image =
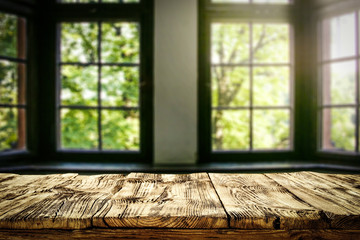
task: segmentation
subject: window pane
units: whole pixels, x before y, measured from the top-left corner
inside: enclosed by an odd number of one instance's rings
[[[98,24],[94,22],[92,23],[65,23],[61,24],[62,28],[61,37],[61,58],[62,62],[76,62],[89,63],[98,62],[98,43],[97,39],[98,35]]]
[[[340,58],[344,57],[355,56],[355,38],[355,13],[344,15],[326,20],[323,23],[323,60]]]
[[[250,88],[249,73],[249,67],[212,67],[212,106],[248,106],[250,98],[249,93],[250,93],[249,86]]]
[[[138,3],[141,1],[139,0],[102,0],[103,3]]]
[[[290,149],[290,110],[254,110],[254,117],[253,132],[254,142],[253,144],[254,148],[259,150],[264,149]]]
[[[137,107],[139,104],[139,67],[122,67],[114,66],[112,67],[103,67],[102,70],[102,94],[101,92],[102,104],[104,106],[128,106]]]
[[[25,110],[21,109],[13,108],[0,108],[0,151],[13,150],[18,150],[25,149],[26,141],[26,119]]]
[[[261,63],[289,63],[289,57],[290,53],[289,49],[290,45],[289,36],[289,26],[286,24],[253,24],[253,48],[254,62]]]
[[[97,0],[60,0],[61,3],[96,3],[99,1]]]
[[[289,0],[253,0],[253,3],[272,3],[270,4],[277,3],[284,3],[282,4],[286,3],[289,3]]]
[[[239,24],[217,23],[213,23],[211,36],[212,38],[211,61],[213,64],[224,63],[244,63],[249,62],[249,24]]]
[[[126,111],[106,110],[102,110],[102,133],[103,149],[108,150],[139,150],[140,138],[140,132],[139,111]]]
[[[98,0],[61,0],[58,2],[65,3],[97,3],[100,1]],[[139,0],[103,0],[100,2],[105,3],[138,3],[141,1]]]
[[[25,47],[26,41],[26,26],[25,19],[19,18],[16,16],[3,13],[0,12],[0,56],[4,56],[18,58],[25,59],[26,55]]]
[[[102,24],[102,62],[113,63],[139,63],[139,25],[135,23],[127,23],[119,22],[117,23],[106,23]]]
[[[212,2],[217,3],[249,3],[249,0],[212,0]]]
[[[278,3],[289,3],[289,0],[252,0],[253,3],[271,3],[269,4]],[[250,3],[250,1],[248,0],[212,0],[213,3]]]
[[[254,75],[254,80],[253,84],[254,94],[253,92],[255,106],[286,106],[290,104],[289,84],[290,80],[289,71],[289,67],[255,67],[253,71]]]
[[[332,108],[330,109],[324,109],[322,119],[323,119],[322,148],[328,150],[353,151],[355,151],[355,139],[356,117],[355,108]]]
[[[242,110],[237,111],[235,110],[219,111],[221,110],[212,110],[212,150],[249,150],[249,111],[247,110],[242,111]]]
[[[324,104],[346,104],[355,103],[356,97],[355,98],[356,90],[356,61],[350,61],[346,62],[333,63],[324,65],[323,70],[323,98]]]
[[[61,109],[61,148],[70,149],[81,149],[92,150],[97,149],[98,145],[98,128],[97,121],[98,117],[97,110],[87,110],[65,109]]]
[[[98,67],[92,66],[88,67],[74,66],[65,66],[64,64],[61,68],[61,77],[62,81],[61,100],[62,105],[69,105],[96,106],[98,102],[97,94],[98,82]]]
[[[24,64],[18,64],[13,62],[3,61],[0,60],[0,104],[25,104],[26,100],[25,98],[26,86],[26,69]]]

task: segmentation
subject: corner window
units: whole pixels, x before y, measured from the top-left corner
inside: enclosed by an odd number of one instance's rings
[[[346,14],[340,15],[322,20],[321,25],[321,55],[320,60],[321,84],[320,114],[321,116],[321,150],[330,152],[359,153],[359,63],[359,12],[351,12]]]
[[[26,110],[27,106],[26,99],[26,83],[27,79],[26,72],[27,63],[26,44],[26,23],[25,19],[11,14],[0,12],[0,151],[2,152],[14,150],[26,150]]]

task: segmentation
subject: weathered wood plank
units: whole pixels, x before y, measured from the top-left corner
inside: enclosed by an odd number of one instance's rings
[[[77,174],[37,176],[24,176],[16,175],[8,178],[0,184],[0,228],[23,229],[42,229],[46,228],[59,229],[80,229],[94,227],[131,227],[138,228],[143,227],[166,228],[228,228],[226,215],[206,173],[177,175],[165,174],[149,174],[133,173],[126,177],[122,175],[79,176]]]
[[[245,230],[223,229],[93,229],[91,230],[76,230],[72,231],[60,230],[0,230],[0,240],[36,240],[41,239],[45,240],[82,239],[80,240],[86,239],[90,240],[95,239],[127,239],[140,240],[144,239],[163,240],[204,240],[208,239],[237,240],[257,240],[261,239],[272,240],[340,240],[360,240],[360,230],[292,230],[288,231],[282,230]]]
[[[299,198],[316,208],[323,211],[327,218],[331,228],[342,229],[360,229],[360,192],[356,185],[358,183],[358,178],[355,174],[354,177],[336,176],[329,178],[329,175],[316,173],[304,172],[297,173],[286,173],[266,174],[266,175],[280,184],[293,193]],[[351,186],[354,180],[357,183]]]
[[[306,174],[315,175],[316,178],[325,180],[329,185],[330,183],[332,187],[336,188],[340,187],[344,188],[345,191],[349,191],[353,194],[358,195],[360,196],[360,174],[356,175],[357,174],[329,174],[325,173],[309,172],[303,172],[303,174],[308,175]]]
[[[107,226],[112,227],[138,228],[142,227],[165,228],[227,228],[228,226],[226,214],[206,173],[182,174],[157,174],[131,173],[125,179],[123,188],[111,197],[111,205],[104,209],[94,216],[94,226],[101,227]]]
[[[41,229],[45,228],[64,229],[79,229],[92,227],[92,219],[93,215],[107,204],[111,196],[121,188],[124,176],[120,175],[79,176],[76,174],[61,174],[57,175],[34,176],[28,175],[22,176],[18,175],[11,179],[0,183],[0,228],[23,229]]]
[[[360,175],[338,175],[304,172],[302,173],[274,174],[210,174],[212,182],[207,173],[183,174],[156,174],[132,173],[128,176],[120,175],[108,175],[80,176],[76,174],[32,175],[0,174],[0,228],[19,229],[80,229],[96,227],[131,228],[229,228],[227,216],[221,204],[223,204],[230,217],[230,227],[246,229],[298,229],[317,228],[360,229]],[[219,193],[222,203],[218,198]],[[217,190],[213,189],[213,183]]]
[[[216,174],[210,173],[210,177],[230,218],[230,225],[232,228],[249,229],[302,229],[327,228],[328,225],[321,215],[321,212],[305,202],[299,199],[285,188],[263,174]]]

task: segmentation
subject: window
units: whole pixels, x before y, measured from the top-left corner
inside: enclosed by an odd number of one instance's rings
[[[26,72],[27,63],[26,44],[26,23],[25,19],[8,13],[0,12],[0,151],[3,152],[13,150],[26,150],[26,113],[27,109],[26,92],[26,83],[27,79]]]
[[[59,128],[60,142],[59,147],[63,149],[110,150],[129,150],[139,151],[140,138],[139,109],[139,70],[140,66],[139,61],[139,24],[135,22],[78,22],[74,23],[61,23],[61,39],[60,48],[61,60],[59,68],[61,81],[59,113]]]
[[[320,112],[321,118],[321,151],[330,151],[348,153],[359,153],[359,63],[359,12],[350,12],[345,14],[323,19],[321,22],[321,54],[320,58],[321,86]]]
[[[262,3],[269,4],[267,3],[274,4],[286,4],[290,2],[290,0],[212,0],[213,3],[249,3],[262,4]]]
[[[289,1],[246,1],[214,0],[210,1],[200,1],[200,7],[203,15],[199,17],[203,32],[200,32],[200,65],[202,70],[199,85],[199,139],[200,159],[211,159],[215,161],[240,160],[244,158],[252,158],[256,155],[263,156],[264,153],[278,153],[279,157],[294,151],[294,88],[293,77],[294,73],[293,34],[292,20],[287,16],[291,8]]]
[[[360,6],[357,0],[312,1],[294,0],[198,0],[199,5],[198,52],[198,155],[199,162],[279,161],[290,160],[342,163],[358,164],[360,148],[360,39],[359,22]],[[43,159],[62,161],[151,163],[153,156],[153,92],[154,0],[42,0],[7,0],[0,3],[0,159],[4,160],[16,158],[22,160]],[[183,122],[194,118],[193,114],[183,114],[184,107],[178,115],[187,115]],[[187,35],[183,34],[186,44],[193,41]],[[168,39],[162,33],[154,39]],[[191,141],[191,155],[196,147]],[[160,64],[168,69],[172,70],[171,66]],[[169,11],[163,4],[162,11]]]
[[[278,150],[291,148],[291,141],[292,91],[291,77],[292,73],[290,47],[290,29],[289,24],[249,23],[227,23],[211,22],[211,69],[212,129],[212,151],[231,150],[263,150],[267,149]]]
[[[41,107],[39,123],[42,128],[48,129],[48,132],[40,131],[41,135],[39,144],[47,156],[56,161],[134,162],[138,163],[151,162],[152,158],[153,126],[152,121],[153,107],[152,86],[153,64],[152,58],[153,44],[153,1],[67,1],[59,2],[54,0],[46,3],[51,15],[46,17],[49,21],[44,21],[40,27],[43,34],[48,36],[41,46],[41,69],[47,69],[41,73],[40,101],[44,103]],[[82,3],[97,3],[95,4],[80,4]]]
[[[139,3],[140,0],[59,0],[59,2],[64,3]]]

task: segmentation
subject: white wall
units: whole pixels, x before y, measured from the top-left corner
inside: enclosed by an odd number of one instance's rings
[[[188,164],[195,163],[196,159],[197,143],[197,0],[155,0],[155,63],[154,86],[154,134],[155,138],[154,155],[154,160],[155,164]]]

